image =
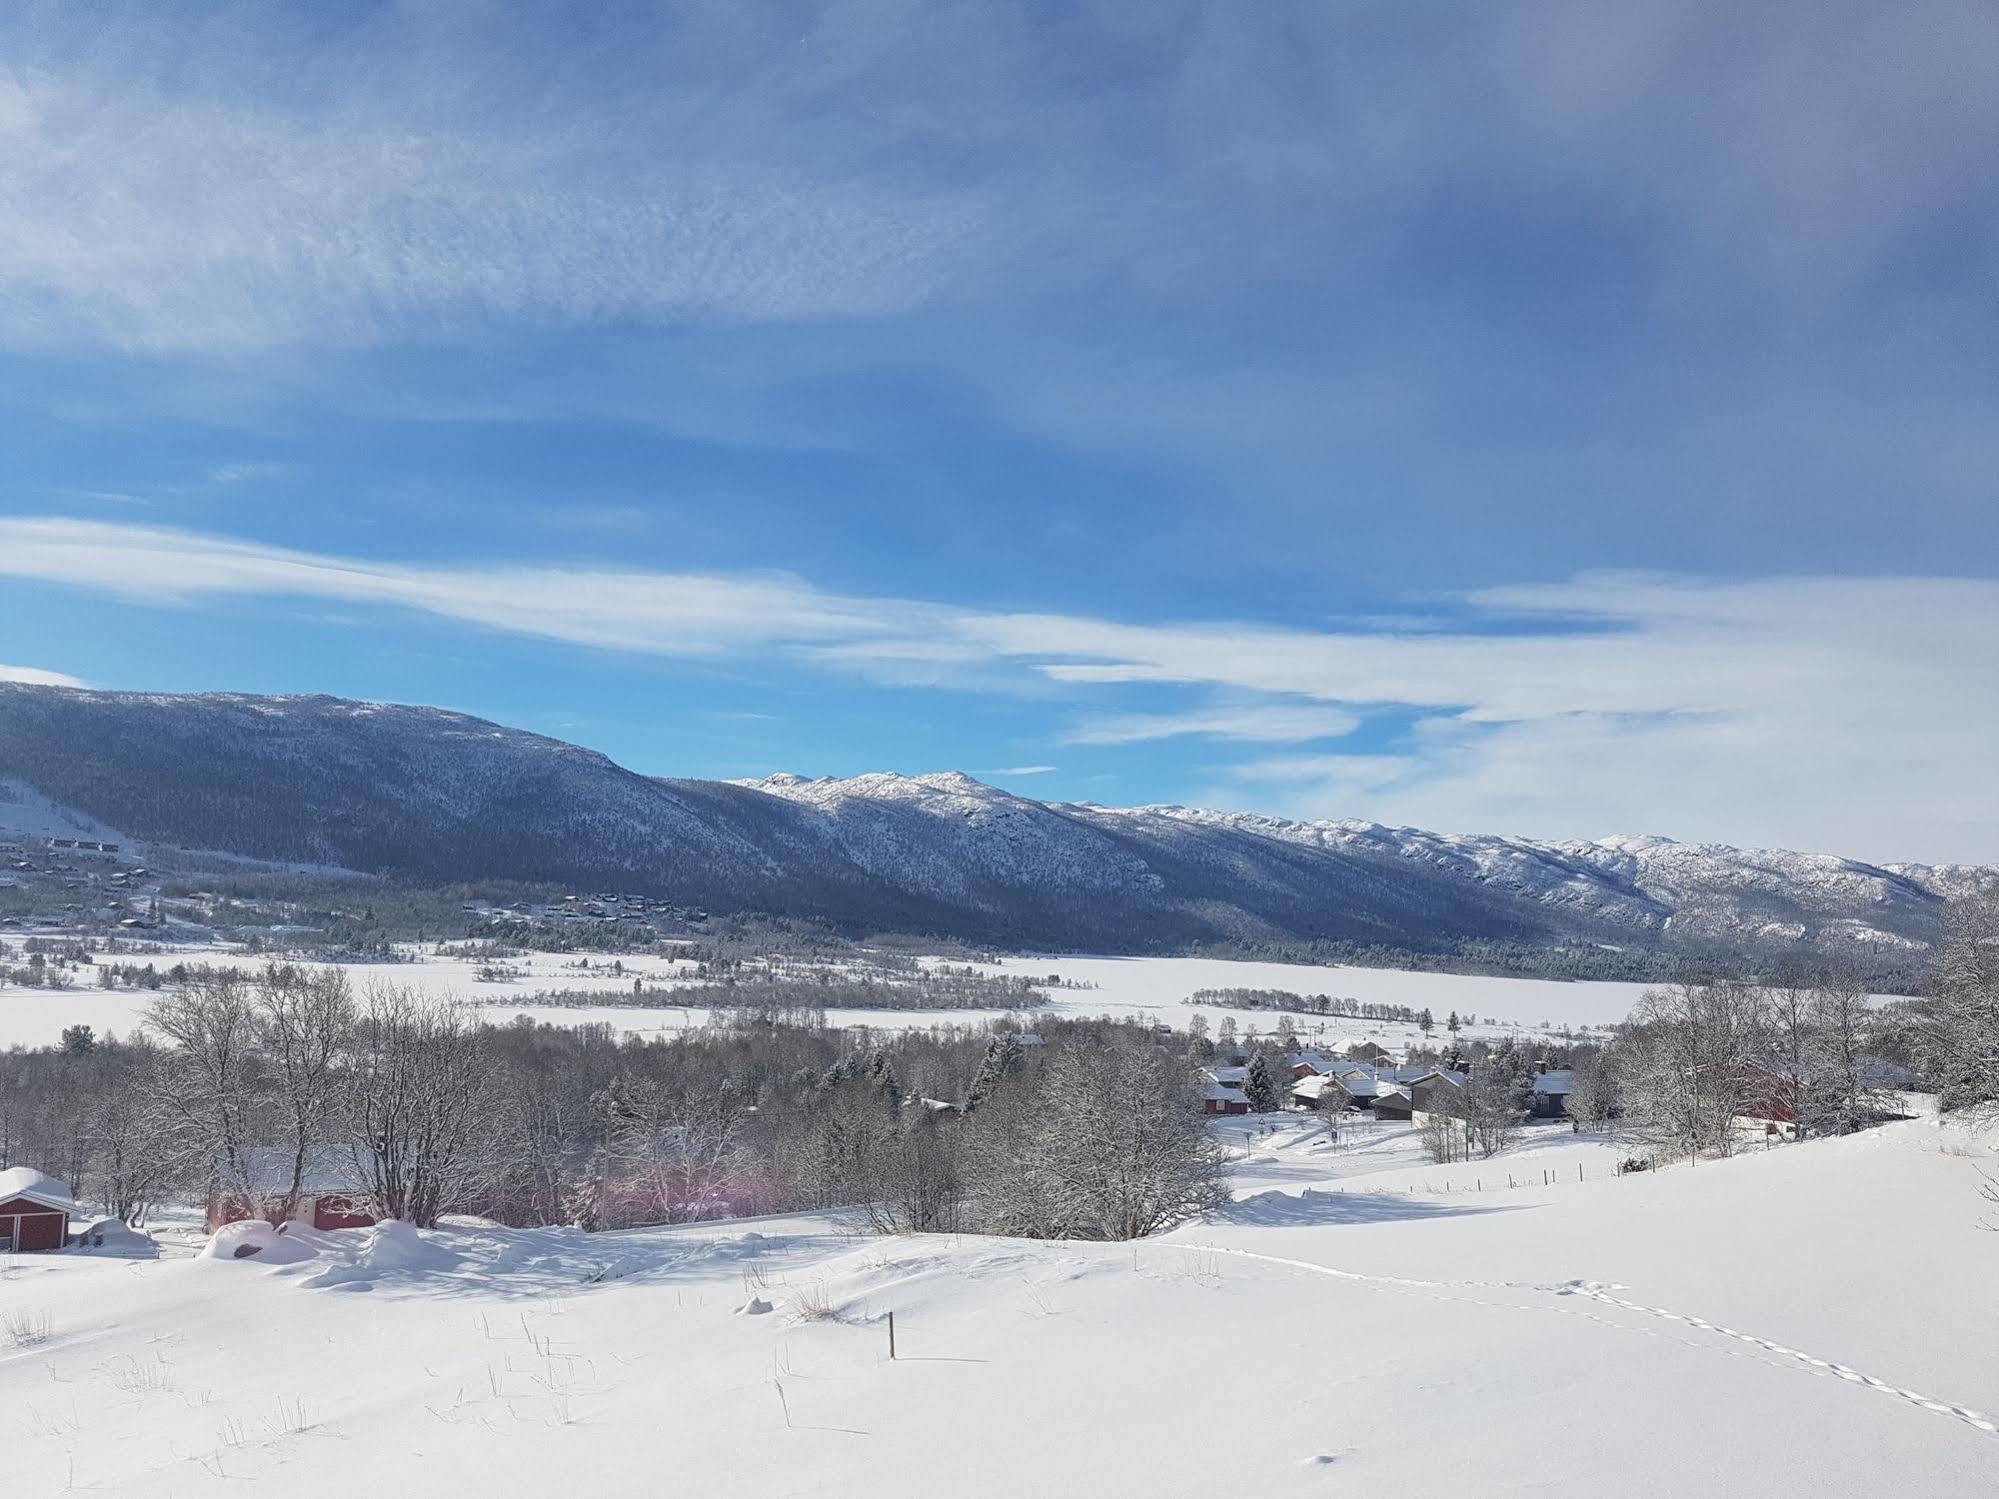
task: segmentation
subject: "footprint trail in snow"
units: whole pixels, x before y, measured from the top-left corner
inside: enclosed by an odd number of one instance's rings
[[[1475,1280],[1451,1282],[1366,1274],[1309,1261],[1214,1245],[1172,1243],[1156,1247],[1225,1255],[1281,1266],[1331,1278],[1396,1290],[1435,1294],[1442,1299],[1463,1300],[1494,1307],[1505,1305],[1460,1294],[1479,1289],[1521,1291],[1564,1297],[1580,1297],[1646,1317],[1663,1320],[1728,1338],[1862,1387],[1869,1388],[1957,1420],[1989,1435],[1999,1435],[1999,1421],[1973,1408],[1934,1398],[1834,1361],[1695,1316],[1634,1301],[1614,1293],[1627,1288],[1604,1282],[1577,1281],[1558,1284]]]

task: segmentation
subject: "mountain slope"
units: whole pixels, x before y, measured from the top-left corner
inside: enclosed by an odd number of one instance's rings
[[[1540,946],[1583,943],[1772,958],[1793,952],[1913,952],[1927,942],[1941,897],[1994,880],[1993,871],[1872,866],[1836,857],[1635,839],[1564,843],[1446,835],[1346,821],[1303,823],[1174,807],[1118,808],[1033,802],[956,774],[719,782],[642,777],[589,750],[447,711],[310,697],[127,694],[0,683],[0,776],[75,816],[149,844],[443,880],[503,877],[629,888],[719,909],[759,910],[1026,946],[1145,951],[1219,940],[1363,942],[1442,952],[1471,939]]]

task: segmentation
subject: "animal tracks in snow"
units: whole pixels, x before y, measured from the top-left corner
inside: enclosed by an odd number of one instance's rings
[[[1579,1297],[1631,1313],[1726,1338],[1796,1364],[1874,1390],[1959,1421],[1987,1435],[1999,1435],[1999,1422],[1979,1411],[1908,1389],[1838,1362],[1687,1313],[1654,1306],[1616,1294],[1629,1288],[1612,1282],[1572,1281],[1555,1284],[1527,1282],[1483,1281],[1448,1282],[1366,1274],[1308,1261],[1213,1245],[1173,1244],[1159,1246],[1232,1256],[1282,1266],[1332,1278],[1457,1301],[1469,1301],[1490,1306],[1505,1306],[1462,1293],[1477,1290],[1522,1291],[1562,1297]],[[1592,1317],[1607,1326],[1623,1326]]]
[[[1677,1322],[1752,1346],[1853,1383],[1871,1388],[1907,1401],[1935,1413],[1949,1415],[1987,1434],[1999,1434],[1999,1422],[1969,1407],[1952,1404],[1894,1384],[1851,1367],[1704,1319],[1666,1308],[1649,1306],[1611,1293],[1620,1288],[1585,1282],[1562,1288],[1557,1294],[1574,1294],[1646,1316]]]

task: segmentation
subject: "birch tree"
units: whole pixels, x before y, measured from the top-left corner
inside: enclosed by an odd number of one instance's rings
[[[165,1141],[187,1166],[208,1176],[212,1191],[225,1205],[247,1214],[256,1203],[248,1176],[255,1036],[249,983],[244,975],[226,969],[192,973],[147,1006],[144,1025],[169,1043],[148,1075],[147,1094]]]
[[[1735,1120],[1768,1090],[1767,1035],[1758,994],[1736,984],[1684,982],[1670,988],[1652,990],[1641,996],[1619,1048],[1623,1064],[1621,1079],[1635,1122],[1661,1146],[1691,1155],[1732,1152]]]
[[[352,1140],[355,1172],[376,1215],[430,1227],[468,1191],[482,1162],[481,1132],[491,1115],[483,1052],[478,1032],[466,1024],[456,1007],[427,1001],[411,990],[383,989],[369,993],[357,1018],[348,1066],[347,1127]]]
[[[1999,1114],[1999,893],[1953,904],[1943,914],[1936,969],[1931,991],[1919,1009],[1918,1055],[1927,1076],[1938,1091],[1941,1109],[1980,1115]]]
[[[610,1121],[608,1147],[615,1194],[622,1197],[628,1211],[637,1211],[639,1222],[674,1223],[727,1215],[729,1188],[744,1166],[741,1133],[747,1101],[726,1085],[680,1087],[621,1077],[610,1091],[607,1110]]]
[[[1054,1218],[1063,1236],[1122,1240],[1146,1235],[1189,1214],[1227,1201],[1223,1157],[1202,1128],[1191,1069],[1149,1048],[1084,1042],[1065,1051],[1048,1066],[1040,1105],[1044,1112],[1028,1143],[1035,1173],[1045,1185]]]
[[[1881,1091],[1874,1081],[1875,1064],[1871,1049],[1876,1024],[1871,999],[1864,985],[1850,973],[1834,972],[1821,979],[1812,989],[1811,1018],[1815,1086],[1809,1123],[1819,1133],[1847,1134],[1878,1120],[1884,1107]]]
[[[1601,1048],[1590,1048],[1578,1054],[1573,1063],[1571,1089],[1564,1102],[1564,1110],[1579,1128],[1593,1131],[1607,1128],[1619,1111],[1621,1104],[1617,1073],[1610,1057]]]
[[[270,1146],[283,1152],[284,1181],[263,1203],[272,1222],[289,1221],[298,1209],[312,1164],[326,1146],[340,1075],[340,1061],[354,1022],[354,1007],[344,974],[333,968],[310,970],[294,965],[272,964],[260,976],[250,996],[250,1027],[269,1086]]]

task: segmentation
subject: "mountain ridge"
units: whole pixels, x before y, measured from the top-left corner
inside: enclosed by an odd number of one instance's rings
[[[1468,942],[1645,949],[1751,960],[1922,952],[1943,898],[1999,885],[1999,872],[1980,866],[1868,863],[1835,855],[1681,842],[1653,834],[1561,841],[1432,832],[1349,819],[1303,821],[1174,805],[1117,808],[1025,798],[957,771],[808,778],[787,774],[728,781],[642,776],[594,750],[440,708],[300,695],[124,693],[0,683],[0,777],[141,842],[444,881],[508,878],[631,888],[719,910],[758,911],[1025,947],[1139,952],[1218,942],[1343,942],[1442,951]]]

